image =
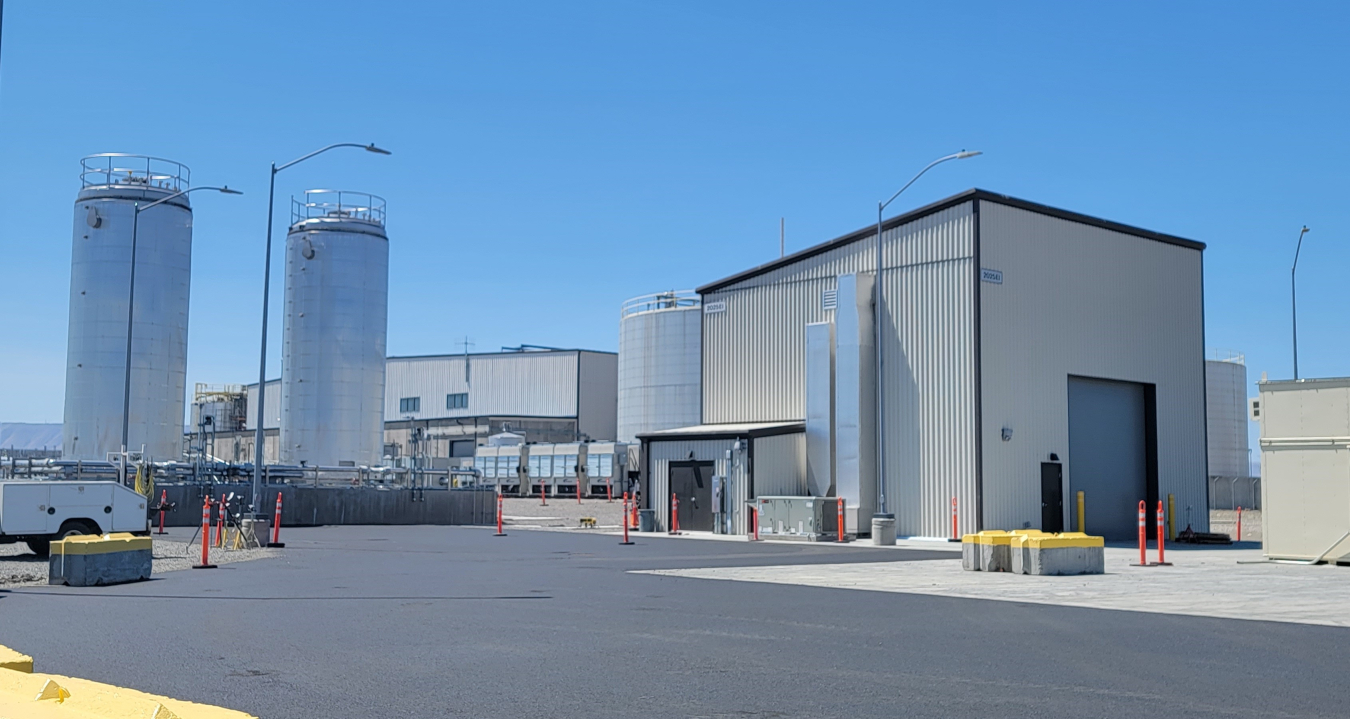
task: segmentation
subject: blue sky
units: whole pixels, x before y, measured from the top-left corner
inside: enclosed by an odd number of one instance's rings
[[[1349,375],[1347,331],[1347,126],[1350,11],[1342,4],[1012,3],[592,2],[395,3],[287,2],[76,4],[10,0],[6,5],[0,76],[0,239],[4,350],[0,352],[0,421],[61,421],[72,213],[80,156],[109,151],[158,155],[187,163],[197,184],[230,184],[246,196],[196,195],[189,381],[245,382],[255,378],[268,167],[330,142],[376,142],[396,153],[333,152],[279,176],[279,207],[308,187],[335,187],[373,192],[388,198],[391,251],[389,350],[393,355],[455,351],[466,334],[483,350],[524,343],[614,350],[622,299],[664,289],[693,287],[777,257],[779,217],[785,217],[789,252],[868,225],[875,206],[929,159],[966,147],[987,155],[931,172],[893,207],[897,212],[976,186],[1206,242],[1207,345],[1246,352],[1251,379],[1290,376],[1288,269],[1300,225],[1310,226],[1300,271],[1301,369],[1304,376]],[[279,320],[273,323],[271,377],[279,374]],[[280,262],[274,266],[273,318],[279,309]]]

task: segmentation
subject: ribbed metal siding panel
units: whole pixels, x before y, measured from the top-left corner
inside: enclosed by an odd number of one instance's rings
[[[798,421],[804,418],[805,324],[832,320],[834,312],[822,308],[822,293],[835,288],[837,275],[874,270],[874,240],[864,239],[704,296],[703,399],[703,422]],[[894,268],[899,263],[920,266],[971,255],[971,203],[966,203],[887,231],[886,267]],[[708,314],[708,305],[721,301],[726,302],[726,311]]]
[[[638,434],[666,429],[696,425],[701,422],[700,388],[701,307],[696,306],[655,309],[622,317],[620,323],[618,384],[618,439],[631,442]]]
[[[550,417],[577,417],[578,357],[576,352],[561,353],[523,353],[516,355],[470,356],[470,381],[465,383],[464,356],[452,356],[421,358],[391,358],[387,364],[385,415],[387,421],[404,419],[410,414],[416,419],[494,415],[512,415]],[[469,407],[461,409],[446,409],[446,394],[469,393]],[[421,397],[420,411],[415,413],[399,412],[399,399],[408,397]]]
[[[803,432],[754,439],[754,461],[751,469],[754,480],[754,492],[756,496],[799,496],[807,494],[805,471],[805,460],[806,444]]]
[[[973,205],[967,202],[885,232],[885,267],[881,283],[886,311],[884,336],[886,358],[888,510],[896,512],[898,532],[909,535],[944,536],[950,533],[950,498],[957,495],[968,517],[963,526],[973,526],[975,499],[975,431],[973,317]],[[831,320],[834,312],[821,309],[821,292],[834,288],[838,274],[873,270],[874,243],[862,240],[705,296],[704,305],[725,300],[726,311],[704,315],[704,422],[796,421],[804,418],[805,324]]]
[[[1064,461],[1066,504],[1072,501],[1068,450],[1067,377],[1073,375],[1156,384],[1159,485],[1162,494],[1175,494],[1179,528],[1189,521],[1198,532],[1208,529],[1204,395],[1202,252],[988,202],[980,203],[981,265],[1003,271],[1003,284],[981,283],[981,327],[984,526],[992,528],[1040,527],[1040,465],[1053,451]],[[1003,426],[1014,430],[1010,442],[1000,440]]]
[[[896,514],[898,533],[917,536],[948,536],[951,531],[950,498],[958,497],[958,509],[967,516],[964,527],[973,528],[975,500],[975,418],[973,320],[973,257],[965,256],[884,271],[882,281],[886,299],[883,321],[887,499],[886,510]],[[969,252],[970,235],[950,237],[952,253]]]
[[[650,507],[655,510],[658,529],[663,532],[669,528],[669,466],[672,461],[688,461],[692,452],[695,461],[714,461],[714,474],[730,477],[730,489],[733,505],[733,532],[744,533],[744,506],[748,500],[741,452],[734,452],[737,458],[730,462],[726,458],[726,453],[732,449],[735,439],[720,440],[680,440],[651,442],[648,447]]]

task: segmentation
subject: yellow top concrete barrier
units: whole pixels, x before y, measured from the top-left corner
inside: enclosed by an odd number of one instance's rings
[[[962,543],[969,543],[987,545],[1007,545],[1011,542],[1012,535],[1008,532],[1001,530],[987,530],[972,534],[967,534],[962,536]]]
[[[152,538],[147,536],[143,537],[128,533],[117,533],[104,535],[77,535],[51,542],[51,554],[60,555],[88,555],[132,551],[148,551],[152,549]]]
[[[1093,536],[1082,533],[1074,532],[1040,536],[1028,536],[1025,540],[1027,546],[1036,549],[1049,549],[1075,547],[1104,547],[1104,538],[1100,536]]]
[[[0,645],[0,669],[10,670],[19,672],[32,673],[33,669],[33,661],[32,657],[18,652]]]
[[[30,674],[10,671],[0,673],[0,717],[7,719],[258,719],[245,713],[213,706],[178,700],[82,679],[44,674]]]

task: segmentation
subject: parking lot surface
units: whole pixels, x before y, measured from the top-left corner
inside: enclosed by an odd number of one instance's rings
[[[275,717],[450,716],[459,717],[1147,717],[1344,717],[1343,675],[1350,635],[1339,628],[755,582],[712,581],[632,572],[638,570],[951,560],[951,553],[803,545],[637,538],[626,548],[612,535],[515,529],[495,538],[491,529],[458,527],[334,527],[286,531],[280,557],[167,575],[153,582],[98,589],[23,587],[0,592],[0,643],[34,655],[40,671],[70,674]]]

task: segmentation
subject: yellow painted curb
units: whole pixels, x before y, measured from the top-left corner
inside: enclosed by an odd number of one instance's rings
[[[245,713],[214,706],[179,700],[83,679],[53,675],[12,672],[0,672],[0,717],[7,719],[258,719]]]
[[[0,669],[12,670],[18,672],[29,673],[33,673],[33,661],[32,657],[18,652],[0,645]]]
[[[50,552],[55,555],[88,555],[132,551],[150,551],[152,547],[152,537],[141,537],[128,533],[117,533],[105,535],[76,535],[52,542]]]

